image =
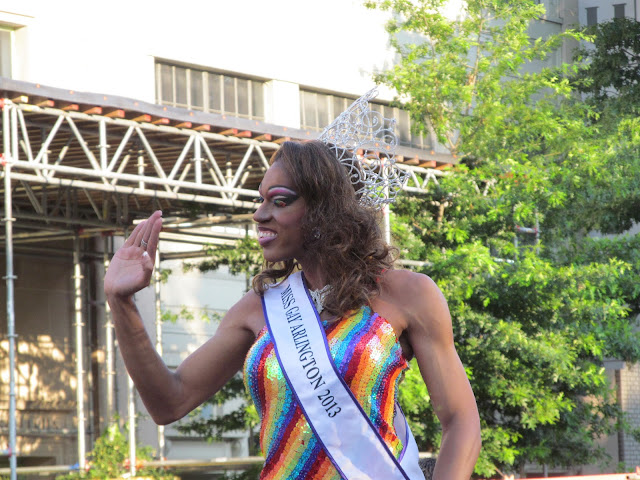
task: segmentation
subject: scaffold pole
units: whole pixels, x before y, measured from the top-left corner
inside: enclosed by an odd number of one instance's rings
[[[84,336],[82,308],[82,276],[80,260],[80,239],[77,234],[74,238],[74,250],[73,254],[74,272],[73,278],[74,282],[75,322],[76,348],[76,372],[77,380],[76,391],[77,433],[78,463],[80,470],[84,470],[86,465],[86,450],[85,437],[86,425],[84,403],[84,368],[83,364],[84,344],[83,340]]]
[[[5,127],[3,131],[3,151],[2,162],[4,169],[4,213],[5,233],[6,271],[6,286],[7,332],[9,344],[9,366],[10,380],[9,403],[9,445],[6,452],[9,457],[10,471],[10,480],[17,480],[17,445],[16,422],[16,344],[14,294],[14,284],[15,278],[13,267],[13,224],[14,220],[12,212],[11,165],[10,161],[11,155],[10,145],[11,141],[9,125],[10,110],[3,101],[3,123]]]
[[[163,337],[162,326],[161,293],[160,251],[159,243],[156,252],[156,256],[154,274],[155,306],[155,312],[156,316],[155,320],[156,332],[156,351],[161,358],[163,354],[162,335]],[[163,425],[158,425],[157,429],[158,443],[158,451],[157,455],[160,460],[164,459],[166,454],[165,449],[165,429]]]
[[[115,366],[114,343],[114,327],[110,307],[105,297],[105,329],[106,369],[106,391],[107,395],[106,404],[106,414],[107,426],[112,423],[115,411]],[[110,262],[110,239],[113,237],[104,236],[103,249],[103,260],[105,274]]]

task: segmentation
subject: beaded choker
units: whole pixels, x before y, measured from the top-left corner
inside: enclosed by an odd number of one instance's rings
[[[312,299],[316,307],[318,314],[320,314],[324,309],[324,301],[327,295],[331,289],[331,285],[325,285],[323,288],[315,290],[309,290]]]

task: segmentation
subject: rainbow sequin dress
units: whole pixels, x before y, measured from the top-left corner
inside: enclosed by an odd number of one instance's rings
[[[261,420],[260,444],[265,463],[260,480],[337,480],[341,478],[312,431],[285,379],[278,363],[270,334],[265,326],[248,352],[244,367],[245,384],[252,397]],[[397,458],[403,447],[395,432],[393,424],[395,403],[399,381],[407,364],[392,326],[368,307],[363,307],[354,314],[331,324],[323,323],[331,353],[338,370],[389,448]]]

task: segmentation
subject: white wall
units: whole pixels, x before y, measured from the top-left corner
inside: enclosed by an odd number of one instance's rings
[[[201,0],[182,0],[178,9],[175,2],[143,0],[130,1],[118,0],[97,3],[78,0],[51,1],[47,0],[4,0],[0,20],[25,25],[17,39],[21,56],[13,78],[49,86],[123,96],[153,102],[155,98],[153,65],[155,57],[240,73],[354,94],[366,91],[373,85],[372,74],[391,65],[393,58],[384,29],[387,13],[365,9],[360,0],[326,0],[322,2],[291,0],[216,2]]]
[[[598,7],[597,14],[598,23],[606,22],[612,19],[614,15],[614,4],[626,4],[625,11],[625,16],[631,18],[640,19],[638,8],[640,8],[638,0],[580,0],[579,19],[581,25],[586,25],[586,8]]]

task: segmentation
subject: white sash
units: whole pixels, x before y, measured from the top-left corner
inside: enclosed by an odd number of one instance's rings
[[[394,425],[404,447],[399,460],[395,458],[362,408],[338,372],[331,355],[322,324],[304,284],[301,272],[297,272],[279,285],[268,289],[262,299],[266,322],[274,344],[276,355],[284,375],[308,422],[332,462],[345,480],[371,480],[378,479],[401,480],[425,480],[418,464],[418,448],[400,408],[396,404],[396,414]]]

